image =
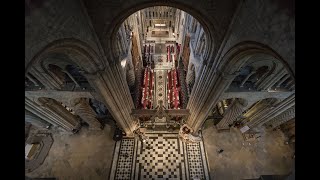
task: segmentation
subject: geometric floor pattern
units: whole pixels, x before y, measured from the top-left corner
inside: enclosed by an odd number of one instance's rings
[[[116,170],[116,174],[115,179],[118,180],[122,180],[126,179],[130,180],[131,178],[131,173],[134,151],[134,143],[133,139],[123,139],[120,143],[120,149],[118,157],[117,165]]]
[[[166,70],[155,70],[155,103],[154,101],[155,106],[153,107],[155,107],[160,104],[159,103],[160,99],[162,101],[164,106],[167,107],[167,88],[166,84],[167,72]]]
[[[183,180],[204,179],[209,180],[208,168],[206,158],[203,142],[195,143],[191,144],[182,142],[178,137],[178,134],[168,133],[163,133],[159,134],[155,133],[145,134],[150,138],[145,144],[137,138],[128,139],[124,139],[116,143],[113,159],[112,170],[111,168],[109,179],[124,180],[142,180],[146,179],[155,180],[161,179],[174,180]]]

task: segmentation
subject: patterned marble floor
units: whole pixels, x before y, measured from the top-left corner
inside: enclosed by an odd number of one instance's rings
[[[154,101],[155,107],[159,105],[159,101],[162,101],[164,106],[167,107],[167,84],[166,79],[167,75],[167,71],[165,70],[156,70],[155,73],[155,103]]]
[[[110,179],[120,180],[129,180],[158,179],[179,180],[205,179],[209,179],[208,169],[203,142],[192,144],[187,144],[183,142],[178,138],[178,134],[165,133],[161,134],[149,133],[151,134],[146,134],[150,139],[144,143],[137,138],[128,139],[124,139],[116,143],[113,159],[112,167],[110,175]]]

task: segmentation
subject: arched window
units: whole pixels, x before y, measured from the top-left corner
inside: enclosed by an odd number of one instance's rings
[[[66,70],[74,79],[80,86],[83,90],[84,89],[90,88],[90,85],[85,77],[82,73],[85,71],[81,70],[79,66],[71,65],[67,65],[66,68]]]

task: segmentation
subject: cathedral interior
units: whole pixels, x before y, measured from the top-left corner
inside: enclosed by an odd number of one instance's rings
[[[294,2],[267,0],[158,0],[67,0],[27,0],[25,6],[25,179],[94,180],[108,179],[113,180],[167,179],[195,180],[294,179],[295,175],[295,15]]]

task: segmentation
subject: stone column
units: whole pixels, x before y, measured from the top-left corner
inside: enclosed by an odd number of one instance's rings
[[[251,76],[252,75],[256,72],[254,71],[253,71],[247,75],[245,79],[241,82],[240,87],[244,87],[243,86],[245,83]]]
[[[261,82],[265,81],[266,78],[270,76],[270,74],[269,76],[270,70],[268,70],[255,82],[254,86],[257,88],[258,88]]]
[[[45,89],[50,89],[54,90],[61,89],[63,82],[61,81],[56,80],[56,79],[46,72],[40,67],[30,67],[29,73],[31,74],[41,82],[41,84],[45,86],[47,88]]]
[[[111,65],[107,65],[106,70],[99,71],[93,74],[87,74],[86,76],[92,87],[94,87],[96,91],[100,94],[103,99],[105,104],[117,123],[120,128],[125,132],[127,136],[133,136],[133,131],[135,130],[136,126],[134,119],[131,115],[132,109],[134,109],[134,106],[132,98],[130,94],[128,86],[122,74],[121,69],[121,65],[116,63]]]
[[[245,109],[246,104],[243,103],[245,102],[241,102],[237,99],[235,99],[230,106],[226,111],[221,121],[216,126],[218,130],[227,129],[229,129],[229,124],[232,124],[242,113]]]
[[[286,122],[294,118],[295,118],[295,106],[294,106],[290,108],[284,112],[272,119],[267,123],[266,124],[266,125],[268,128],[271,124],[272,128],[273,128],[277,127]]]
[[[188,94],[191,94],[195,81],[196,77],[195,76],[195,67],[193,63],[191,62],[192,60],[191,58],[189,61],[188,69],[186,77],[186,81],[188,92]]]
[[[287,80],[287,79],[291,77],[289,76],[291,75],[287,74],[282,78],[283,79],[279,81],[276,85],[277,88],[279,88],[283,82]]]
[[[186,81],[188,85],[193,84],[194,84],[195,78],[195,70],[193,69],[189,69],[187,73],[186,80]]]
[[[35,81],[37,80],[34,80],[28,73],[26,76],[30,81],[34,83],[35,86],[39,86],[39,84]]]
[[[51,124],[40,118],[34,114],[27,110],[25,110],[25,121],[30,123],[35,126],[42,128],[46,128],[50,126]]]
[[[103,127],[101,123],[96,119],[96,114],[89,104],[87,100],[83,98],[79,98],[81,99],[76,100],[74,107],[75,107],[75,113],[83,120],[87,123],[89,124],[89,129],[92,130],[101,130]]]
[[[134,103],[136,108],[138,107],[140,102],[141,96],[141,88],[140,84],[141,86],[142,73],[142,69],[141,64],[143,64],[138,61],[137,65],[136,63],[136,67],[135,76],[136,74],[135,83],[135,94],[134,98],[135,96]]]
[[[224,108],[222,102],[223,101],[219,101],[217,104],[217,108],[220,115],[224,114]]]
[[[179,79],[178,77],[181,87],[182,99],[183,109],[186,109],[187,104],[188,100],[188,91],[186,85],[184,67],[184,65],[182,61],[182,58],[180,58],[178,67],[178,71]]]
[[[283,68],[279,70],[276,74],[274,73],[273,73],[270,75],[259,84],[257,88],[259,89],[257,90],[267,90],[267,89],[272,87],[279,79],[284,76],[286,72]]]
[[[272,79],[269,83],[268,87],[267,85],[265,89],[267,89],[271,88],[282,78],[286,75],[286,72],[285,71],[281,71],[278,75],[273,78]]]
[[[25,98],[25,110],[26,110],[34,114],[44,120],[55,126],[59,126],[59,122],[58,124],[49,113],[47,110],[48,109],[43,108],[38,104],[30,99],[26,97]]]
[[[133,70],[133,67],[132,69],[128,69],[126,75],[127,82],[130,87],[133,86],[134,86],[135,82],[134,68]]]
[[[247,121],[251,121],[252,120],[256,117],[260,115],[265,111],[267,111],[268,107],[273,105],[272,104],[276,101],[273,99],[266,99],[262,100],[255,104],[251,109],[247,111],[244,115],[247,120]]]
[[[255,117],[247,124],[250,128],[254,128],[255,127],[260,126],[266,123],[270,120],[282,113],[290,108],[295,105],[295,95],[294,93],[287,98],[275,104],[270,107],[264,109],[263,113],[261,113],[261,115]]]
[[[234,78],[238,75],[238,71],[231,74],[226,74],[219,71],[214,71],[214,68],[210,66],[205,65],[201,69],[199,76],[199,81],[195,82],[187,107],[190,111],[190,115],[186,123],[193,129],[196,134],[200,129],[208,114],[212,109],[211,109],[214,105],[218,103],[220,96],[224,91],[231,83]]]
[[[47,98],[41,98],[40,97],[41,101],[36,102],[32,100],[27,97],[25,97],[25,109],[29,111],[37,116],[55,126],[57,126],[61,127],[66,131],[72,132],[73,129],[79,129],[80,127],[80,122],[68,111],[60,104],[56,104],[57,108],[61,108],[62,110],[61,111],[57,111],[55,110],[56,108],[51,107],[49,102],[48,102]]]
[[[135,76],[134,67],[132,61],[132,56],[131,51],[128,52],[127,61],[127,68],[126,79],[129,86],[134,86],[135,82]]]
[[[123,55],[124,51],[122,48],[121,39],[120,34],[118,34],[117,37],[117,44],[118,56],[121,57]]]
[[[53,99],[45,98],[40,98],[39,100],[42,104],[45,107],[51,111],[57,114],[61,117],[60,120],[63,120],[63,123],[68,125],[70,130],[77,129],[80,127],[80,123],[76,116],[75,116],[72,114],[64,107],[57,101]]]
[[[121,43],[123,51],[124,52],[128,51],[127,50],[127,44],[128,46],[127,39],[127,35],[124,28],[124,25],[122,24],[119,30],[121,35]]]

